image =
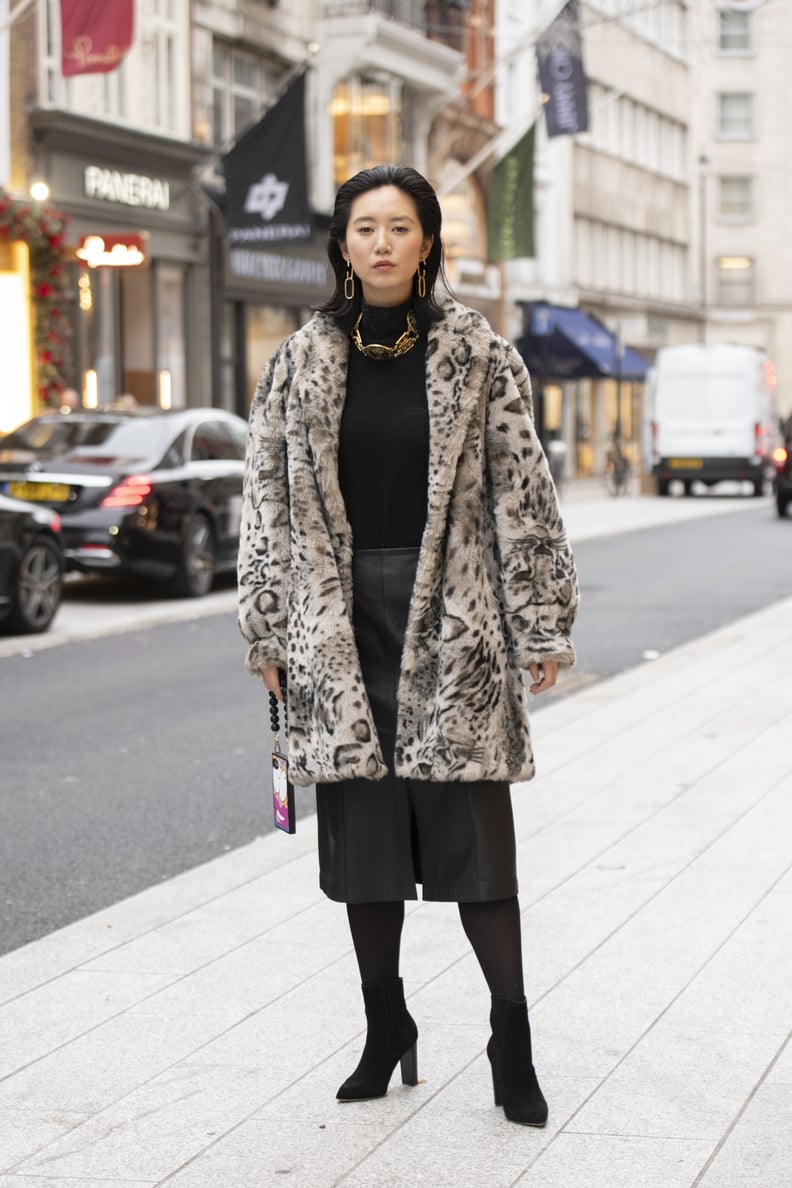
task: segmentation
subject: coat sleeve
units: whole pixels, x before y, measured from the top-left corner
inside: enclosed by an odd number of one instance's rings
[[[267,665],[286,669],[287,604],[289,572],[289,497],[285,416],[285,403],[288,386],[287,350],[284,344],[266,366],[260,376],[250,409],[244,475],[243,498],[238,564],[239,627],[249,646],[245,663],[249,673],[256,675]]]
[[[487,402],[485,438],[488,491],[500,578],[500,590],[508,639],[516,664],[521,668],[550,659],[565,667],[573,665],[576,656],[569,636],[576,614],[579,598],[575,565],[558,506],[557,496],[549,467],[534,427],[530,378],[517,349],[501,340]]]

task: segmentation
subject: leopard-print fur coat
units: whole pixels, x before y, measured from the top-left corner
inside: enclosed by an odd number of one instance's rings
[[[521,357],[478,313],[453,302],[428,334],[426,370],[430,433],[428,511],[408,617],[399,686],[395,771],[398,776],[431,781],[522,780],[534,775],[522,668],[549,658],[566,667],[575,661],[569,635],[578,603],[576,574],[548,467],[533,427],[530,381]],[[260,375],[250,414],[239,560],[240,627],[249,645],[246,666],[255,675],[268,664],[287,669],[290,773],[298,786],[361,777],[377,781],[387,773],[364,686],[352,628],[352,538],[338,479],[339,428],[344,404],[349,339],[327,315],[318,314],[283,343]]]

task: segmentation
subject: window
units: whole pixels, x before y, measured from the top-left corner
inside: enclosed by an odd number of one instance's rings
[[[178,120],[176,90],[177,79],[176,64],[176,42],[178,30],[174,8],[174,0],[155,0],[149,18],[149,30],[153,45],[153,102],[154,127],[172,134],[178,132]]]
[[[402,107],[402,85],[400,80],[392,76],[376,77],[357,76],[336,84],[329,109],[333,120],[333,156],[334,178],[337,185],[358,171],[382,162],[399,160],[409,156],[402,143],[401,111]]]
[[[754,135],[753,120],[753,94],[734,92],[732,93],[721,93],[718,97],[718,136],[727,139],[749,139]]]
[[[748,52],[752,50],[752,28],[751,21],[752,13],[748,11],[722,10],[719,14],[719,49],[725,53]]]
[[[233,439],[225,423],[216,421],[207,421],[199,423],[194,432],[190,456],[192,461],[214,461],[239,460],[240,456],[238,445]]]
[[[216,40],[213,46],[212,88],[213,102],[213,142],[218,145],[229,143],[257,118],[265,106],[267,100],[277,89],[281,72],[255,54],[234,48]]]
[[[754,300],[754,260],[743,256],[719,257],[717,261],[718,273],[718,301],[720,305],[735,306],[751,306]]]
[[[719,215],[722,219],[732,221],[750,221],[753,217],[753,178],[749,176],[720,176],[719,181]]]

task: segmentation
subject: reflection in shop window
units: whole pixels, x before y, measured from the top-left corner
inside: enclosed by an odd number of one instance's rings
[[[402,97],[402,85],[400,80],[393,78],[354,77],[336,85],[328,111],[333,119],[333,157],[334,179],[337,186],[360,170],[385,162],[396,161],[404,157],[401,119]]]

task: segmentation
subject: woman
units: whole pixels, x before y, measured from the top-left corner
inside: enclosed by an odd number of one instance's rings
[[[320,885],[330,898],[345,903],[360,972],[368,1029],[361,1063],[337,1093],[342,1102],[384,1096],[397,1061],[405,1083],[416,1084],[416,1026],[406,1007],[398,963],[405,902],[422,882],[424,899],[454,901],[492,994],[490,1056],[496,1102],[514,1122],[543,1127],[548,1110],[534,1071],[523,975],[510,783],[534,775],[521,668],[531,673],[531,693],[545,692],[575,657],[568,637],[577,605],[577,582],[549,471],[532,424],[529,379],[521,358],[479,315],[434,291],[442,270],[441,211],[432,186],[412,168],[392,166],[364,170],[340,187],[327,247],[337,283],[332,297],[304,327],[285,341],[261,374],[251,410],[239,568],[241,629],[250,646],[246,666],[280,697],[279,670],[287,671],[290,767],[295,784],[317,784]]]

